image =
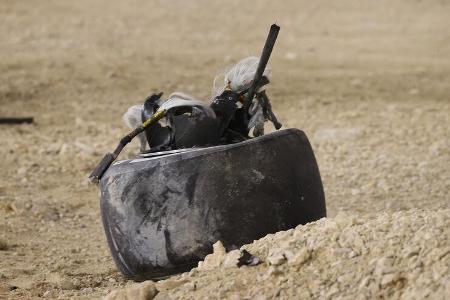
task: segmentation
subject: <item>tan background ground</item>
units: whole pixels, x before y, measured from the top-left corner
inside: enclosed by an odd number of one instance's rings
[[[23,1],[2,0],[0,4],[0,116],[35,116],[35,125],[0,126],[0,298],[61,297],[97,297],[124,283],[110,258],[101,226],[96,187],[87,185],[86,176],[105,152],[111,150],[126,129],[120,119],[127,107],[140,102],[152,91],[162,90],[167,94],[179,89],[208,101],[214,75],[224,67],[248,55],[259,54],[270,24],[276,20],[282,29],[270,63],[274,77],[269,91],[275,111],[285,126],[303,129],[309,136],[317,157],[325,188],[329,216],[333,217],[341,211],[367,219],[379,213],[417,208],[434,211],[449,207],[450,171],[450,1],[221,1]],[[136,144],[124,155],[131,155],[137,148]]]

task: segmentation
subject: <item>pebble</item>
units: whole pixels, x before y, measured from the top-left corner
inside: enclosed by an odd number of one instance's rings
[[[103,298],[105,300],[150,300],[154,298],[158,292],[153,281],[145,281],[141,283],[136,283],[129,286],[123,289],[118,289],[111,292]]]
[[[350,82],[350,85],[353,86],[354,86],[358,87],[362,85],[362,80],[358,78],[354,78],[356,79],[352,79]]]
[[[203,262],[199,262],[198,267],[197,269],[202,271],[215,269],[216,268],[220,267],[225,257],[226,251],[221,241],[217,241],[213,246],[213,253],[206,256]]]
[[[223,268],[225,269],[234,268],[245,265],[250,266],[254,266],[260,264],[260,259],[252,255],[246,250],[233,250],[227,253],[221,241],[217,241],[213,246],[213,253],[206,256],[204,260],[199,262],[197,268],[192,270],[191,273],[195,270],[201,271],[212,270],[218,268]]]
[[[390,274],[384,275],[381,279],[381,283],[380,281],[381,286],[385,286],[389,284],[391,284],[397,281],[401,278],[399,274],[397,273],[392,273]]]
[[[239,259],[242,255],[242,252],[239,250],[233,250],[228,253],[227,254],[223,262],[223,267],[226,268],[230,268],[237,267],[238,265]]]
[[[60,280],[58,285],[61,289],[66,290],[71,290],[76,289],[76,285],[69,279],[68,278],[64,278]]]
[[[269,265],[278,266],[286,262],[286,258],[282,252],[278,249],[273,249],[275,250],[271,253],[269,255],[267,258]]]
[[[161,291],[165,291],[173,289],[188,282],[187,280],[177,280],[167,279],[169,280],[160,281],[155,284],[157,290],[161,292]]]
[[[293,255],[293,257],[288,260],[288,263],[293,266],[300,266],[302,265],[310,259],[311,255],[311,251],[305,248],[301,248],[297,253]]]
[[[283,271],[280,269],[274,266],[270,266],[267,271],[266,274],[267,275],[266,278],[267,276],[278,275],[283,274]]]
[[[298,56],[298,54],[294,52],[288,52],[285,54],[285,58],[288,60],[295,60]]]
[[[190,291],[195,291],[197,287],[196,286],[195,282],[190,282],[185,285],[187,290]]]

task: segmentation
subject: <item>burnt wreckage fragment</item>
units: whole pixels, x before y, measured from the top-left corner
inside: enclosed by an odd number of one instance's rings
[[[215,97],[209,107],[202,103],[193,102],[185,102],[193,99],[181,93],[173,93],[167,101],[184,100],[167,112],[165,119],[156,123],[152,126],[145,129],[141,138],[141,152],[146,153],[196,147],[221,145],[244,141],[250,138],[250,131],[253,127],[253,137],[264,135],[264,124],[268,119],[273,123],[276,129],[280,129],[282,125],[278,121],[274,114],[265,90],[258,92],[252,105],[248,111],[244,111],[243,101],[248,90],[238,92],[232,91],[229,83],[222,93]],[[145,101],[140,112],[142,123],[150,119],[163,104],[160,100],[162,93],[150,95]],[[124,117],[131,128],[136,126],[129,120],[140,116],[130,115],[140,111],[132,109]],[[269,81],[265,75],[259,88],[263,88]]]
[[[319,171],[311,146],[305,134],[297,129],[286,129],[264,134],[264,124],[270,120],[277,131],[283,125],[277,120],[265,90],[270,81],[271,74],[267,64],[280,28],[272,24],[261,58],[247,57],[215,78],[212,101],[208,104],[183,93],[175,92],[164,99],[162,93],[155,93],[146,98],[143,104],[130,107],[123,117],[124,122],[134,131],[123,137],[114,152],[106,154],[89,178],[99,183],[102,219],[111,253],[120,271],[128,278],[141,279],[158,278],[190,269],[212,251],[212,245],[219,239],[229,251],[268,234],[291,228],[326,216],[325,199]],[[124,147],[137,135],[141,143],[140,152],[135,159],[114,162]],[[239,265],[251,263],[240,261]],[[252,258],[250,254],[244,260]]]

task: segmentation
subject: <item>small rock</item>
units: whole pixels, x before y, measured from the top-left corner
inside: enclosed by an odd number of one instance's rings
[[[170,292],[160,292],[152,299],[157,300],[176,300],[170,296],[169,293]]]
[[[44,150],[45,152],[43,153],[48,154],[58,154],[61,148],[61,147],[58,143],[54,143],[49,145],[48,145],[46,149]]]
[[[159,292],[163,291],[167,291],[175,288],[184,284],[188,282],[187,280],[175,280],[167,279],[169,280],[160,281],[155,284],[156,288]]]
[[[359,195],[361,192],[361,190],[356,188],[352,188],[350,191],[351,195],[356,196],[354,195]]]
[[[354,273],[346,273],[348,274],[344,274],[338,277],[337,280],[339,283],[344,284],[348,282],[350,282],[354,279],[355,275]]]
[[[359,285],[359,289],[361,289],[365,288],[368,284],[370,280],[370,278],[371,277],[367,276],[365,277],[361,280]]]
[[[64,143],[64,145],[63,143],[59,151],[59,155],[63,155],[67,153],[69,149],[69,148],[68,144]]]
[[[408,247],[408,248],[403,249],[402,253],[405,258],[409,258],[418,255],[420,253],[420,249],[419,247],[411,248]]]
[[[60,214],[57,208],[53,207],[51,204],[43,202],[39,202],[41,203],[34,203],[31,209],[31,212],[36,216],[45,221],[58,221],[60,218]]]
[[[336,256],[349,256],[349,255],[352,250],[353,249],[347,248],[334,248],[332,251],[333,255]]]
[[[228,253],[227,254],[223,262],[223,267],[226,268],[230,268],[237,267],[239,262],[240,257],[241,259],[242,254],[240,250],[233,250]]]
[[[190,282],[185,285],[185,286],[188,291],[194,291],[196,290],[196,286],[195,282]]]
[[[123,289],[118,289],[111,292],[103,298],[105,300],[150,300],[154,298],[157,293],[157,290],[153,281],[144,281],[144,282],[136,284],[131,285]]]
[[[358,254],[357,252],[352,250],[348,255],[348,258],[353,258],[359,255]]]
[[[22,289],[31,289],[35,287],[37,283],[34,279],[29,277],[31,276],[25,275],[24,276],[20,276],[13,279],[14,280],[9,281],[9,284],[10,286]]]
[[[302,265],[310,259],[311,255],[311,251],[305,248],[301,248],[300,251],[295,254],[294,255],[291,259],[288,260],[288,264],[294,266],[300,266]]]
[[[275,266],[281,265],[282,264],[286,262],[286,258],[283,253],[281,253],[277,248],[274,252],[270,253],[267,259],[270,265]]]
[[[382,276],[380,275],[388,274],[393,272],[393,258],[383,257],[379,259],[378,259],[375,264],[374,274],[377,276]]]
[[[76,289],[76,285],[69,279],[68,278],[65,278],[61,279],[58,285],[61,289],[66,290],[71,290]]]
[[[94,289],[91,287],[85,287],[87,288],[83,288],[82,287],[81,292],[88,294],[92,293]]]
[[[411,95],[415,95],[419,94],[419,90],[415,88],[411,89],[407,92]]]
[[[269,267],[266,273],[266,277],[274,275],[278,275],[282,273],[282,271],[278,268],[274,266],[270,266],[272,267]]]
[[[328,290],[326,294],[326,298],[328,299],[332,299],[335,294],[339,292],[339,288],[338,288],[337,284],[333,284]],[[339,278],[338,279],[339,281]]]
[[[70,279],[63,276],[59,273],[55,272],[56,273],[49,273],[46,277],[46,281],[51,284],[64,290],[69,290],[74,289],[77,287],[75,285]]]
[[[350,81],[350,85],[353,86],[358,87],[362,85],[362,80],[358,78],[355,78]]]
[[[18,208],[16,206],[13,202],[9,202],[11,203],[7,203],[5,207],[5,210],[8,212],[18,212]]]
[[[22,176],[26,175],[28,170],[27,169],[26,167],[22,167],[17,170],[17,174],[20,176]]]
[[[290,60],[294,60],[298,57],[297,53],[291,52],[289,52],[285,54],[285,59]]]
[[[193,269],[189,271],[188,276],[193,277],[191,276],[195,276],[198,272],[197,268],[193,268]]]
[[[108,73],[107,71],[107,75],[106,73],[107,78],[117,78],[118,76],[116,72],[110,71]]]
[[[226,251],[221,241],[217,241],[213,246],[213,253],[206,256],[203,262],[199,262],[198,266],[198,270],[211,270],[220,266],[222,263],[225,257]]]
[[[387,274],[382,277],[381,282],[380,281],[381,286],[385,286],[394,283],[400,279],[400,277],[398,273],[390,273],[392,274]]]

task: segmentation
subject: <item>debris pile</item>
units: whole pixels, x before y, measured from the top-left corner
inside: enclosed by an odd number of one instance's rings
[[[214,252],[189,273],[185,273],[156,284],[164,287],[169,280],[173,288],[158,289],[157,299],[208,299],[212,293],[219,298],[238,299],[268,299],[279,296],[283,299],[306,298],[317,298],[328,299],[342,297],[348,298],[369,299],[384,297],[391,297],[404,299],[443,298],[450,293],[450,208],[439,211],[427,211],[413,210],[381,214],[375,217],[354,217],[341,214],[332,219],[324,219],[286,231],[271,234],[253,243],[227,253],[220,242],[214,244]],[[238,267],[237,262],[244,250],[263,261],[259,265]]]

